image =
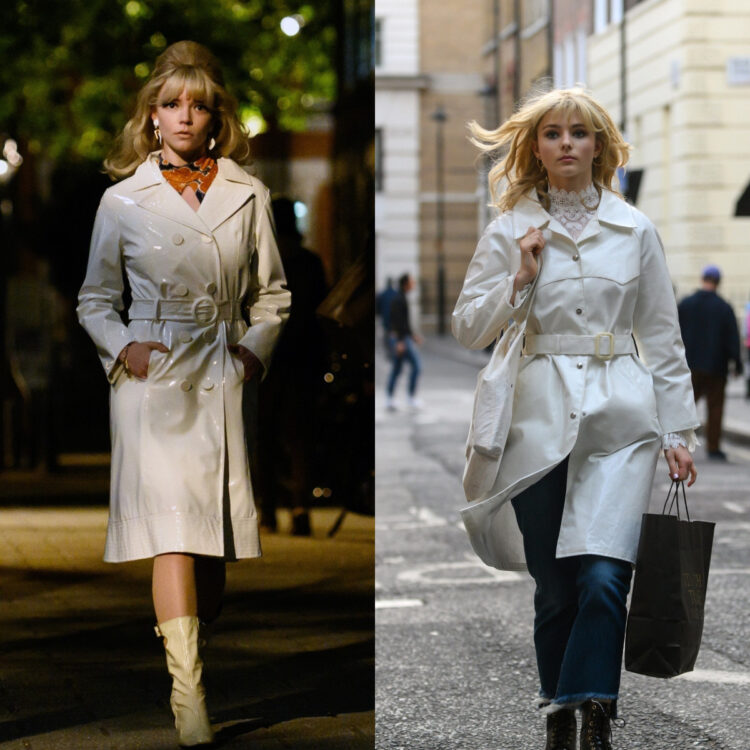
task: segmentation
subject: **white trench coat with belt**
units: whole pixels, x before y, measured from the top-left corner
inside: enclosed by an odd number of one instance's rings
[[[527,325],[527,342],[536,334],[569,335],[570,339],[546,339],[564,352],[576,346],[578,336],[588,336],[601,355],[560,353],[523,354],[516,383],[511,427],[494,484],[488,494],[461,511],[474,548],[486,564],[503,569],[525,568],[522,539],[510,501],[569,455],[566,497],[556,556],[595,554],[635,562],[642,513],[647,510],[662,434],[694,429],[699,425],[678,322],[676,304],[660,238],[649,219],[611,192],[604,190],[597,212],[575,242],[560,223],[543,210],[533,190],[489,225],[478,244],[452,317],[453,333],[468,348],[483,348],[492,343],[508,320],[521,312],[522,294],[511,304],[514,276],[520,265],[520,240],[531,226],[544,230],[543,262]],[[611,338],[600,333],[613,334],[624,351],[631,348],[628,337],[634,333],[639,351],[607,358]]]
[[[158,167],[158,154],[152,154],[133,175],[105,191],[96,216],[86,277],[79,295],[78,318],[93,340],[111,385],[110,404],[112,455],[110,514],[104,560],[114,562],[151,557],[166,552],[186,552],[234,559],[260,556],[257,516],[252,493],[242,417],[243,365],[226,347],[237,343],[250,349],[266,368],[291,304],[276,244],[268,189],[229,158],[218,158],[218,173],[196,212],[164,179]],[[126,344],[135,341],[161,341],[170,352],[152,351],[146,380],[128,376],[117,357]],[[126,326],[122,321],[124,274],[133,296]]]

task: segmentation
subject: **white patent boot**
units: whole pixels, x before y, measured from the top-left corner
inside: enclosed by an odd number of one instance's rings
[[[194,616],[182,616],[161,623],[155,627],[158,636],[162,636],[165,648],[168,670],[173,679],[173,684],[170,702],[181,747],[189,747],[212,744],[214,738],[209,719],[205,701],[205,691],[202,681],[202,661],[199,654],[199,619]]]

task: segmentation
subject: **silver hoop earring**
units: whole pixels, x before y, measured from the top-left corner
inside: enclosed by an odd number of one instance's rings
[[[216,140],[212,137],[209,141],[208,146],[208,150],[210,151],[214,149],[216,145]]]
[[[158,119],[154,119],[153,122],[154,129],[154,133],[160,145],[162,142],[162,136],[159,128],[159,124]]]

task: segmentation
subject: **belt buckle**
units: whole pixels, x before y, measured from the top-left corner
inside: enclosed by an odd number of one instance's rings
[[[197,324],[207,326],[212,324],[218,319],[219,309],[215,301],[212,297],[204,296],[196,299],[193,303],[191,311],[194,319]]]
[[[613,358],[614,354],[614,335],[610,332],[601,332],[596,334],[594,338],[595,350],[594,354],[596,358],[603,361],[607,361]],[[601,343],[602,339],[607,339],[609,343],[607,354],[601,354]]]

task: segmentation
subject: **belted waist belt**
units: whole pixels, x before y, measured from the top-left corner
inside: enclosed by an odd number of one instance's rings
[[[156,321],[163,320],[187,322],[194,322],[199,325],[210,325],[218,320],[236,320],[242,318],[242,305],[240,300],[217,301],[207,295],[198,298],[178,299],[134,299],[129,309],[129,316],[131,320],[151,320]]]
[[[538,334],[525,334],[524,354],[532,355],[537,354],[552,354],[593,356],[602,360],[608,360],[615,356],[637,353],[632,335],[615,335],[609,332],[602,332],[594,335]]]

